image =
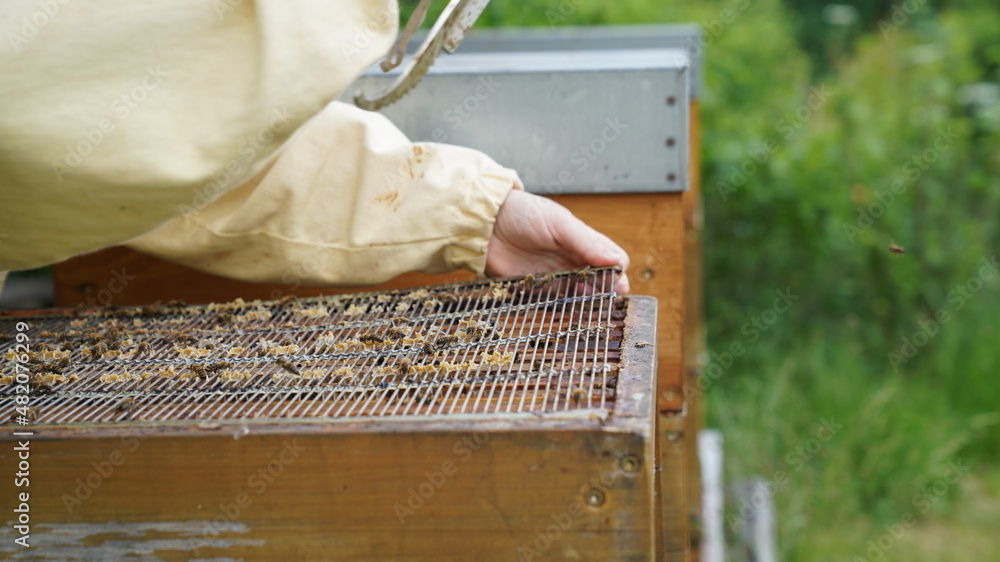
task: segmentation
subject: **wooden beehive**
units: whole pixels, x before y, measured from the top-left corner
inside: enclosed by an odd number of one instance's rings
[[[624,142],[640,141],[649,145],[650,162],[659,162],[683,148],[689,165],[671,183],[666,175],[663,190],[638,193],[614,184],[615,176],[603,182],[576,173],[577,186],[553,190],[550,183],[528,184],[527,190],[548,195],[618,243],[633,257],[629,275],[634,293],[657,298],[657,414],[659,494],[657,498],[658,559],[685,561],[697,558],[700,488],[695,438],[702,422],[699,393],[686,391],[696,386],[704,338],[701,326],[700,251],[701,209],[700,205],[698,76],[703,42],[696,26],[654,26],[627,27],[557,28],[486,31],[477,29],[464,41],[460,51],[489,52],[681,48],[690,54],[689,91],[662,92],[662,101],[686,113],[671,126],[661,124],[648,134],[631,136]],[[352,291],[347,289],[303,287],[296,282],[290,285],[243,283],[206,274],[117,247],[67,261],[53,268],[57,305],[64,306],[98,302],[131,305],[182,298],[190,302],[208,302],[242,297],[246,299],[333,294]],[[582,119],[579,112],[568,116],[562,104],[534,113],[530,119],[519,113],[524,103],[501,112],[478,111],[458,129],[443,125],[440,112],[417,111],[428,123],[414,123],[413,139],[475,144],[478,132],[488,138],[494,131],[487,116],[520,116],[520,122],[537,123],[542,115],[554,120]],[[430,275],[411,272],[377,287],[385,289],[472,280],[472,273]],[[650,108],[634,99],[627,102],[609,95],[603,107],[596,106],[585,116],[597,122],[627,106],[644,113]],[[559,137],[562,146],[572,147],[591,138],[569,138]],[[632,149],[619,144],[603,154],[609,158]],[[553,160],[554,170],[569,167],[568,154]],[[462,101],[472,90],[455,90],[449,104]],[[602,88],[580,89],[596,100]],[[533,145],[517,142],[510,145],[538,153]],[[499,105],[501,96],[492,96],[483,104]],[[445,140],[434,134],[439,127],[447,133]],[[511,134],[509,139],[527,138],[525,134]],[[596,186],[613,192],[594,193]],[[429,136],[420,137],[420,129],[425,129]],[[121,278],[133,279],[123,285]]]
[[[129,307],[109,310],[70,310],[2,317],[2,333],[15,337],[0,346],[5,356],[4,408],[14,413],[19,382],[27,383],[31,413],[6,419],[4,439],[30,441],[30,487],[5,479],[2,507],[14,514],[20,492],[30,492],[30,548],[15,545],[16,529],[8,525],[0,551],[6,558],[87,559],[146,558],[503,560],[535,558],[535,554],[584,560],[650,560],[656,553],[655,396],[655,299],[640,297],[621,299],[612,294],[614,268],[535,278],[492,281],[345,296],[208,306]],[[12,466],[12,446],[0,448],[3,466]]]

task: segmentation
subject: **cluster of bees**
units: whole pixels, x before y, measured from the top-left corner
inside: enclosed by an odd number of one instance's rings
[[[32,393],[42,395],[54,392],[51,385],[80,379],[72,370],[72,351],[92,360],[126,359],[153,354],[155,337],[167,342],[180,357],[206,361],[137,372],[106,372],[99,379],[107,383],[142,381],[155,377],[179,380],[240,382],[262,375],[277,383],[335,378],[353,378],[358,368],[376,375],[396,374],[408,377],[427,373],[468,372],[512,365],[518,361],[518,353],[486,348],[475,351],[474,361],[447,361],[443,355],[466,344],[503,339],[506,334],[475,318],[459,322],[454,332],[419,334],[406,317],[398,316],[384,327],[361,334],[354,339],[340,339],[331,332],[317,338],[312,344],[298,343],[287,336],[277,343],[261,339],[251,347],[234,346],[223,349],[215,342],[226,333],[241,322],[270,320],[279,314],[306,319],[323,319],[333,315],[350,316],[389,312],[400,314],[413,310],[438,311],[462,300],[456,292],[445,291],[432,293],[423,288],[403,295],[376,295],[372,297],[336,297],[322,301],[300,301],[292,295],[271,303],[236,301],[190,309],[181,301],[143,307],[112,307],[96,312],[79,312],[67,334],[41,333],[55,341],[36,344],[32,356]],[[320,354],[407,347],[393,362],[390,354],[366,361],[363,355],[357,365],[317,368],[306,360],[293,360],[303,349],[307,354]],[[190,323],[190,316],[203,310],[214,313],[207,330],[185,331],[167,328],[170,324]],[[505,281],[488,285],[482,300],[503,300],[518,286]],[[554,274],[526,275],[518,284],[529,289],[544,288],[557,278]],[[569,399],[574,405],[588,401],[591,393],[581,387],[569,390]],[[134,410],[134,398],[125,398],[115,408],[120,413]],[[275,369],[242,369],[238,366],[256,365],[263,359]],[[573,274],[580,281],[595,274],[589,267]],[[533,370],[541,372],[544,366],[543,358],[532,360]],[[616,298],[612,312],[624,313],[624,303]],[[162,328],[156,329],[142,319],[155,319]],[[13,376],[2,375],[0,384],[13,382]],[[136,343],[126,331],[143,337]],[[280,325],[293,328],[298,326],[290,321]],[[0,343],[11,338],[0,334]],[[208,360],[221,355],[226,359]]]

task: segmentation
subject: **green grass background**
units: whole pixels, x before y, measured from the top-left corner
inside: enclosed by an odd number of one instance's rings
[[[479,26],[535,26],[694,22],[706,27],[705,88],[702,98],[706,323],[709,349],[719,354],[738,341],[747,349],[708,386],[707,425],[724,431],[727,481],[758,475],[769,481],[783,470],[788,480],[775,488],[781,560],[1000,560],[1000,333],[1000,274],[980,275],[981,264],[1000,253],[1000,8],[994,0],[964,1],[859,2],[833,7],[803,0],[713,0],[702,2],[631,0],[492,1]],[[744,326],[771,308],[775,290],[788,288],[801,298],[756,339]],[[778,146],[742,180],[732,177],[769,138]],[[861,230],[859,208],[878,212],[879,196],[885,202],[895,182],[898,194]],[[830,439],[810,443],[825,418],[843,426]],[[827,100],[801,113],[815,87],[827,92]],[[890,242],[907,249],[901,257],[887,251]],[[891,354],[916,351],[896,366]],[[948,466],[970,467],[958,478],[948,472]],[[943,131],[951,144],[931,150]],[[922,321],[932,336],[917,335]],[[939,314],[948,320],[933,328]],[[967,295],[952,291],[966,285]]]

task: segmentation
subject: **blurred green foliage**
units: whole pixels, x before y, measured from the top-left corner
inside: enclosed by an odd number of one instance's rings
[[[770,481],[780,469],[789,473],[789,482],[776,490],[783,560],[814,560],[863,556],[867,544],[908,511],[921,521],[947,511],[963,485],[952,485],[931,503],[919,501],[929,486],[943,476],[949,461],[972,466],[974,474],[992,471],[1000,459],[1000,332],[1000,273],[983,267],[1000,254],[1000,7],[995,0],[821,3],[804,0],[717,0],[695,3],[625,0],[613,3],[588,0],[494,2],[482,18],[484,25],[525,26],[695,22],[705,28],[705,89],[702,97],[705,315],[711,364],[736,341],[747,351],[724,367],[705,395],[709,426],[720,427],[726,438],[727,479],[757,474]],[[756,336],[752,323],[772,307],[775,291],[788,289],[801,298]],[[845,427],[807,459],[796,454],[825,418]],[[736,14],[730,24],[720,22],[726,8]],[[890,243],[906,249],[902,256],[889,252]],[[903,556],[890,550],[887,561]]]

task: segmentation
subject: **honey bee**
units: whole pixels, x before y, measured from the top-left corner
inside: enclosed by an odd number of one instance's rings
[[[904,248],[892,242],[888,247],[888,249],[892,254],[897,255],[902,255],[906,252]]]
[[[410,373],[412,365],[409,359],[403,358],[397,363],[396,367],[398,371],[401,375],[406,375]]]
[[[26,407],[23,416],[29,423],[33,422],[38,419],[39,415],[39,411],[37,407]],[[18,423],[22,423],[18,419],[21,414],[16,412],[11,416],[11,421]]]
[[[549,283],[553,281],[555,277],[553,273],[548,273],[539,277],[533,276],[529,283],[532,287],[536,288],[540,288],[545,286]]]
[[[371,344],[376,344],[385,343],[382,337],[374,333],[369,333],[361,336],[357,339],[362,343]]]
[[[232,367],[232,363],[225,361],[216,361],[206,366],[205,370],[210,373],[215,373],[215,372],[230,368]]]
[[[636,348],[645,348],[650,346],[651,345],[649,342],[643,341],[637,341],[635,345]]]
[[[179,331],[175,331],[170,334],[170,340],[179,344],[187,344],[192,345],[197,343],[198,339],[193,336],[189,334],[180,332]]]
[[[39,381],[38,382],[37,378],[29,383],[29,394],[34,397],[43,396],[52,394],[56,391],[46,384]]]
[[[594,274],[594,272],[590,266],[586,266],[573,274],[579,279],[585,279]]]
[[[541,370],[543,366],[543,363],[541,359],[536,359],[533,363],[533,369],[537,371]]]
[[[276,358],[276,363],[280,366],[285,370],[295,375],[300,375],[300,372],[296,366],[290,361],[284,358]]]
[[[571,391],[570,398],[574,405],[578,405],[586,399],[587,393],[581,388],[577,387]]]
[[[392,327],[400,327],[405,326],[409,322],[409,318],[405,317],[395,317],[390,320]]]
[[[104,335],[100,334],[93,330],[89,330],[84,336],[84,340],[90,345],[94,345],[100,343],[104,341],[105,337]]]
[[[388,329],[384,332],[383,336],[385,340],[396,341],[400,340],[406,336],[406,334],[403,330],[393,327]]]
[[[103,342],[98,342],[91,346],[90,350],[91,356],[97,358],[102,357],[108,353],[109,349],[108,345]]]
[[[486,334],[486,330],[482,327],[478,326],[469,326],[465,328],[466,335],[473,341],[477,340]]]
[[[445,336],[437,339],[436,344],[439,349],[443,349],[457,344],[460,342],[460,338],[457,336],[452,335],[448,336]]]
[[[147,353],[151,352],[151,346],[148,342],[144,341],[138,344],[136,350],[137,353]]]
[[[167,308],[174,308],[172,309],[183,308],[188,306],[186,302],[182,300],[172,300],[167,302],[164,306]]]
[[[279,346],[281,346],[285,347],[295,345],[295,343],[289,336],[285,336],[279,341]]]
[[[115,411],[121,413],[126,413],[132,411],[134,408],[134,399],[131,397],[126,397],[116,406]]]
[[[208,371],[203,365],[194,364],[189,366],[189,369],[196,374],[199,379],[206,379],[208,376]]]
[[[232,323],[234,316],[230,311],[226,310],[222,310],[217,313],[216,319],[216,324],[228,324]]]
[[[61,360],[45,363],[41,363],[34,369],[38,373],[43,373],[62,374],[64,368],[69,366],[69,359],[61,359]]]
[[[145,306],[141,308],[141,315],[150,316],[159,316],[163,314],[163,308],[159,305],[155,304],[151,305]]]
[[[453,293],[449,292],[445,292],[436,296],[436,299],[443,304],[448,304],[453,303],[458,301],[460,299]]]
[[[426,354],[432,354],[435,350],[435,344],[429,341],[425,341],[421,347],[421,351]]]

